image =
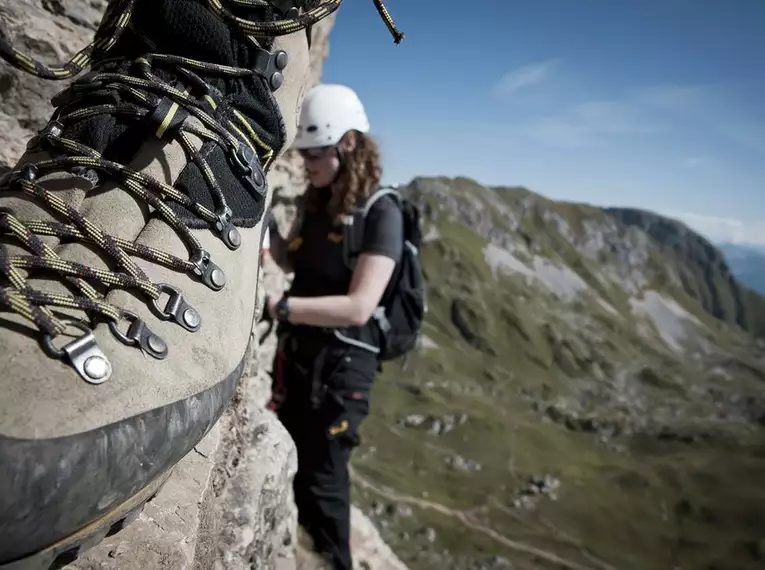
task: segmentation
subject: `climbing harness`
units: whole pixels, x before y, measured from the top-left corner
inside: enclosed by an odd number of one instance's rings
[[[256,54],[255,69],[228,66],[160,53],[147,53],[131,62],[109,60],[107,56],[130,24],[137,0],[111,0],[93,42],[60,67],[47,66],[14,48],[0,33],[0,57],[17,68],[44,79],[62,80],[73,78],[88,67],[92,69],[51,100],[57,110],[48,125],[27,144],[28,151],[47,151],[53,158],[28,162],[0,177],[0,193],[17,192],[55,212],[62,221],[23,220],[0,208],[0,237],[13,237],[33,255],[11,254],[0,244],[0,304],[33,323],[42,334],[41,345],[51,357],[65,358],[68,348],[56,348],[51,340],[69,330],[80,329],[92,350],[97,351],[90,326],[54,315],[50,307],[74,308],[106,320],[115,338],[158,359],[166,358],[168,346],[135,314],[107,302],[98,288],[136,290],[146,296],[160,319],[172,321],[192,333],[201,327],[201,316],[172,285],[152,282],[131,255],[196,277],[215,292],[225,287],[226,275],[167,202],[175,202],[199,218],[194,223],[211,228],[231,251],[241,246],[241,235],[232,222],[232,211],[207,157],[193,146],[191,135],[219,146],[251,195],[263,205],[267,190],[265,174],[277,152],[260,137],[242,113],[229,106],[231,119],[214,119],[221,98],[200,75],[235,78],[262,77],[271,91],[277,91],[284,81],[282,73],[288,62],[288,53],[277,49],[273,54],[262,47],[259,39],[289,34],[310,27],[336,11],[343,0],[326,0],[300,14],[296,7],[287,11],[282,20],[259,22],[237,18],[224,4],[264,11],[275,8],[268,0],[205,0],[212,13],[246,36]],[[211,210],[183,192],[120,163],[105,159],[100,152],[63,134],[87,120],[106,115],[150,120],[159,139],[176,141],[200,171],[215,204]],[[108,177],[150,207],[181,237],[189,251],[188,260],[112,235],[39,183],[41,178],[56,175],[72,175],[92,189]],[[118,271],[98,269],[63,259],[40,236],[89,243],[118,267]],[[68,283],[71,294],[34,289],[27,279],[27,272],[41,270],[55,273]],[[403,39],[380,0],[372,0],[397,44]],[[168,72],[184,83],[164,80]]]

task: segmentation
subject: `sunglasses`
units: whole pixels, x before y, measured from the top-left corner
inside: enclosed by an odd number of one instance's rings
[[[330,145],[330,146],[317,147],[311,148],[299,149],[299,153],[304,160],[317,160],[325,157],[334,146]]]

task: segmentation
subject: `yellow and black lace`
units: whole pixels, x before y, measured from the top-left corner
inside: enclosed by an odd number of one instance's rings
[[[55,316],[50,307],[67,307],[105,318],[116,337],[160,359],[167,355],[168,347],[134,314],[109,303],[91,282],[103,287],[138,290],[150,299],[160,318],[171,319],[192,332],[200,327],[201,318],[173,286],[152,282],[133,259],[133,255],[178,271],[194,274],[215,291],[225,286],[225,277],[193,234],[166,201],[174,201],[194,213],[216,231],[230,249],[238,248],[242,240],[231,221],[231,210],[209,164],[195,148],[189,135],[217,143],[233,157],[243,179],[257,192],[265,195],[265,171],[274,157],[274,150],[260,139],[245,118],[234,109],[234,119],[223,125],[213,118],[216,102],[210,95],[197,98],[163,80],[156,70],[164,67],[185,78],[190,86],[208,89],[197,73],[234,77],[253,75],[257,70],[231,67],[162,54],[150,54],[135,60],[127,74],[124,67],[114,71],[103,63],[57,96],[53,102],[60,109],[44,130],[29,142],[30,149],[44,145],[54,158],[18,166],[0,179],[0,193],[10,189],[42,203],[63,221],[20,220],[7,210],[0,210],[0,234],[15,238],[33,255],[9,255],[6,248],[0,249],[0,274],[7,283],[0,287],[0,304],[34,323],[42,334],[42,345],[51,356],[62,358],[68,354],[53,345],[52,339],[73,326],[87,335],[91,332],[84,322]],[[177,189],[116,162],[106,160],[99,152],[63,135],[66,128],[86,119],[106,114],[141,117],[160,108],[164,114],[156,136],[172,128],[172,136],[199,169],[217,204],[213,212]],[[118,179],[122,187],[150,205],[183,238],[191,254],[186,260],[156,249],[111,235],[36,181],[53,172],[76,172],[96,184],[104,177]],[[66,79],[74,77],[94,63],[107,61],[105,56],[129,25],[136,0],[111,0],[94,41],[61,67],[48,67],[13,48],[4,38],[0,38],[0,57],[24,71],[48,79]],[[258,22],[241,19],[225,8],[221,0],[206,0],[208,6],[218,17],[241,30],[256,47],[260,39],[293,33],[315,24],[338,9],[343,0],[327,0],[302,13],[292,10],[283,20]],[[94,245],[118,264],[119,271],[101,270],[61,258],[40,236],[83,241]],[[54,272],[65,278],[77,294],[57,293],[33,289],[25,276],[34,269]],[[104,87],[119,92],[120,102],[71,109],[67,104]],[[271,63],[266,80],[272,90],[279,88],[283,65],[277,56]],[[373,0],[397,44],[402,38],[380,0]],[[267,0],[227,0],[230,4],[248,7],[266,7]],[[167,295],[169,300],[161,306],[160,299]],[[128,324],[127,333],[120,328],[123,322]],[[190,116],[197,121],[183,121]]]

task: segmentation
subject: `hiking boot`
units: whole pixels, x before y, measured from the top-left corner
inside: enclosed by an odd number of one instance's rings
[[[50,69],[16,51],[0,37],[0,55],[14,66],[43,77],[62,80],[91,69],[52,100],[57,110],[14,169],[0,180],[0,547],[0,569],[41,569],[64,563],[125,524],[154,495],[174,465],[196,445],[221,416],[242,373],[254,317],[263,216],[271,201],[265,173],[293,139],[307,71],[310,26],[335,11],[342,1],[283,0],[111,0],[92,45],[62,68]]]

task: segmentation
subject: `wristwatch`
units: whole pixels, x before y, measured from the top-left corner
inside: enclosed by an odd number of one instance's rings
[[[279,229],[279,227],[273,212],[269,212],[268,222],[267,225],[269,232],[273,234],[278,233]]]
[[[289,319],[290,311],[288,304],[288,296],[284,296],[276,303],[275,308],[276,316],[277,320],[281,322],[285,322]]]

